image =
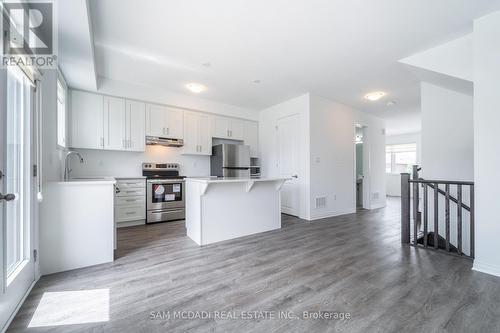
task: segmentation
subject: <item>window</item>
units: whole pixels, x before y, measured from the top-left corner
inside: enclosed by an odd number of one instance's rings
[[[57,145],[63,148],[66,148],[66,89],[64,84],[59,78],[57,81]]]
[[[416,143],[406,144],[386,145],[386,173],[391,173],[396,174],[408,172],[412,172],[412,166],[417,163],[416,154],[416,146]]]

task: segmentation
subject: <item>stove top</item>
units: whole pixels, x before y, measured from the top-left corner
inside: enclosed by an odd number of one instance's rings
[[[176,163],[158,163],[146,162],[142,164],[143,175],[148,179],[182,179],[186,176],[180,176],[179,173],[180,166]]]

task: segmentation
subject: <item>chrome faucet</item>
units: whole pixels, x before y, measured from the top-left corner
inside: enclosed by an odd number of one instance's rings
[[[69,168],[69,162],[70,158],[72,155],[76,155],[79,157],[80,161],[80,163],[84,163],[84,160],[80,153],[79,153],[75,151],[68,151],[65,157],[65,163],[64,180],[67,181],[70,179],[70,174],[72,171],[73,170]]]

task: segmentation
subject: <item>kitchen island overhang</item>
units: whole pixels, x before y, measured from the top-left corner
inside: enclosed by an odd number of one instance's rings
[[[283,178],[209,178],[186,178],[186,222],[187,236],[200,245],[205,245],[263,232],[274,230],[281,228],[281,212],[280,191],[282,186],[287,179]]]

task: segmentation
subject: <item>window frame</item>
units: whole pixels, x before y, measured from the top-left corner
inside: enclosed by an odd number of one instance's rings
[[[385,150],[386,156],[386,175],[398,175],[401,173],[395,172],[396,168],[396,154],[401,153],[405,153],[410,152],[415,153],[415,160],[413,164],[418,164],[418,155],[417,153],[418,147],[416,142],[409,142],[411,143],[391,144],[386,144]],[[390,172],[387,171],[387,154],[391,154],[391,161]],[[399,147],[400,151],[397,151]]]
[[[68,146],[68,88],[65,80],[62,74],[58,68],[57,74],[56,85],[56,144],[57,148],[63,150],[67,150]],[[59,86],[61,87],[64,93],[64,101],[63,99],[64,105],[64,133],[63,144],[61,144],[60,139],[60,116],[59,103],[60,99],[59,92]]]

